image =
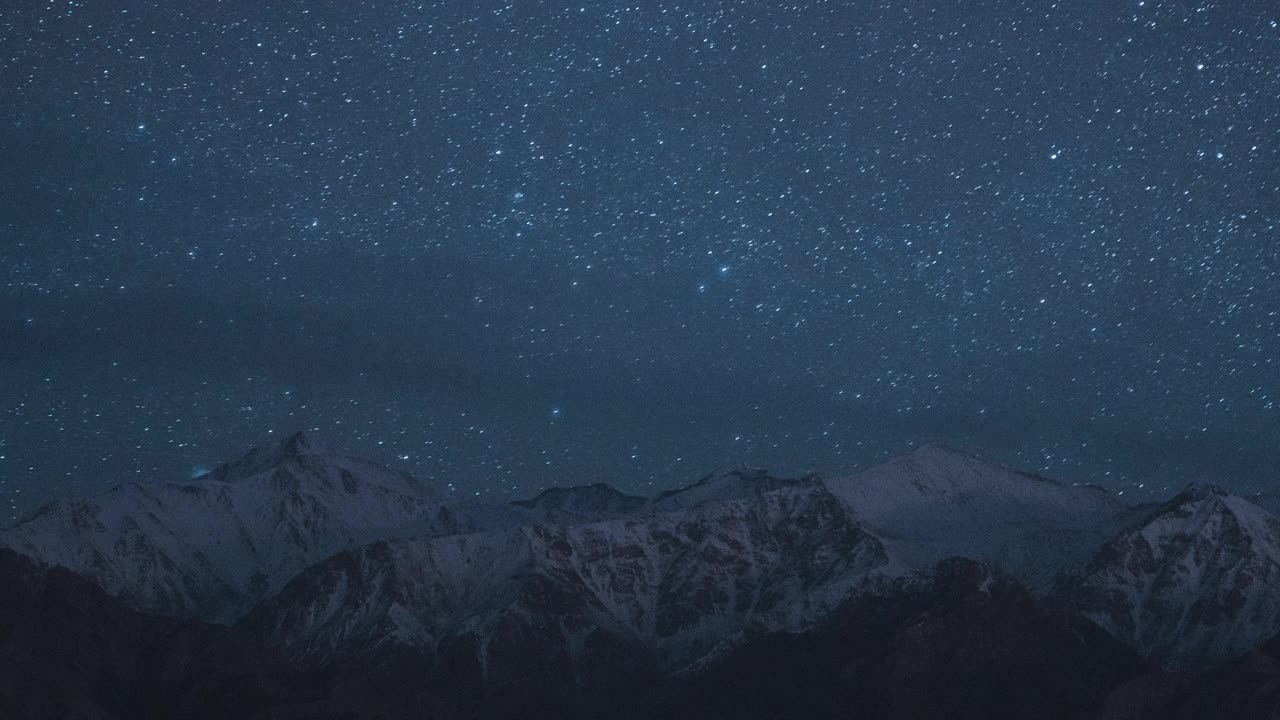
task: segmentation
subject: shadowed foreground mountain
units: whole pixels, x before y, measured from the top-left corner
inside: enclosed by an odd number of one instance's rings
[[[929,446],[849,478],[784,478],[757,471],[719,474],[653,498],[631,497],[604,485],[552,489],[530,500],[501,505],[447,503],[413,478],[365,461],[333,454],[296,435],[189,482],[125,485],[97,497],[55,502],[0,537],[0,608],[0,717],[5,718],[657,718],[1145,718],[1204,717],[1280,718],[1280,521],[1258,505],[1211,487],[1193,486],[1164,504],[1129,508],[1098,488],[1071,486],[991,465],[953,451]]]

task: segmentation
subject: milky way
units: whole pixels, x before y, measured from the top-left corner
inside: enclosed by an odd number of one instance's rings
[[[718,467],[753,464],[787,472],[845,473],[922,442],[943,442],[1071,482],[1095,482],[1134,498],[1205,479],[1251,492],[1275,483],[1280,450],[1280,12],[1273,2],[1082,2],[886,3],[635,2],[255,3],[21,2],[0,14],[0,493],[11,517],[56,494],[95,491],[119,480],[178,478],[294,429],[313,429],[324,443],[399,464],[457,494],[527,494],[547,485],[606,480],[631,491],[672,487]]]

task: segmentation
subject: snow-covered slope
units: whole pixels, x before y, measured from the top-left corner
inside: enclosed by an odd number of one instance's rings
[[[29,519],[0,533],[0,543],[44,562],[63,566],[89,577],[136,608],[165,614],[219,621],[233,620],[306,567],[340,550],[391,536],[456,531],[455,520],[429,489],[410,476],[367,461],[334,455],[315,448],[299,433],[271,447],[258,449],[197,479],[181,482],[124,484],[92,498],[59,500],[46,506]]]
[[[1067,595],[1085,615],[1145,655],[1174,668],[1223,662],[1246,652],[1280,632],[1280,519],[1249,501],[1212,486],[1192,485],[1172,500],[1157,507],[1105,545],[1082,578],[1072,583]]]
[[[1071,486],[987,463],[966,454],[935,446],[924,447],[855,475],[825,481],[833,493],[847,503],[866,528],[884,542],[891,559],[908,570],[927,567],[949,556],[960,556],[1000,566],[1036,591],[1048,590],[1057,574],[1085,561],[1114,531],[1125,507],[1113,494],[1091,486]]]
[[[577,671],[590,664],[591,648],[622,646],[668,670],[683,668],[756,632],[805,627],[831,610],[869,572],[885,561],[880,543],[862,531],[839,502],[817,482],[760,491],[741,498],[578,525],[525,525],[509,531],[378,543],[340,555],[309,570],[249,617],[261,633],[304,659],[321,660],[338,653],[397,645],[436,655],[469,637],[469,650],[484,667],[501,661],[513,643],[531,643],[533,656],[567,657]]]
[[[223,622],[235,621],[263,600],[247,622],[295,656],[315,660],[391,646],[438,654],[459,644],[481,664],[509,655],[511,642],[529,643],[580,668],[601,648],[645,658],[667,672],[693,666],[763,631],[807,628],[852,593],[877,592],[957,555],[996,566],[1042,595],[1057,587],[1056,596],[1135,649],[1174,666],[1225,661],[1280,633],[1280,521],[1255,503],[1198,485],[1166,504],[1131,508],[1101,489],[1066,485],[985,463],[963,453],[927,446],[851,477],[783,479],[758,470],[718,473],[648,500],[600,484],[556,489],[516,503],[444,505],[434,493],[405,473],[320,450],[297,434],[190,481],[123,485],[93,498],[59,500],[0,535],[0,546],[79,572],[139,610]]]

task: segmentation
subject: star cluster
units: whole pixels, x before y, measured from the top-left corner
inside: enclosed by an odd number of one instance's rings
[[[1205,478],[1251,492],[1275,484],[1280,447],[1280,15],[1270,2],[918,2],[505,2],[112,3],[22,1],[0,15],[0,488],[10,518],[47,498],[127,480],[180,477],[293,428],[315,428],[325,441],[404,466],[458,494],[529,493],[547,485],[604,480],[633,491],[680,484],[715,466],[753,464],[785,471],[847,472],[923,441],[941,441],[1053,476],[1142,496]]]

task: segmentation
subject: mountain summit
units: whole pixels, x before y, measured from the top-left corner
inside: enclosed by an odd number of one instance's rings
[[[1048,589],[1056,576],[1084,562],[1116,527],[1116,519],[1125,506],[1116,496],[1093,486],[1073,486],[981,461],[977,457],[944,447],[927,445],[855,475],[827,480],[826,484],[873,533],[885,540],[890,557],[906,568],[922,567],[951,556],[962,556],[1003,567],[1036,590]]]
[[[568,678],[591,671],[594,644],[630,654],[658,671],[675,671],[695,665],[764,631],[804,629],[830,612],[885,559],[880,542],[863,531],[838,500],[819,485],[784,486],[750,495],[672,509],[657,507],[618,518],[552,525],[539,522],[500,532],[391,540],[342,554],[307,571],[250,616],[256,634],[272,638],[304,661],[331,660],[345,652],[412,650],[433,658],[451,647],[484,668],[502,668],[511,645],[528,645],[533,656],[554,658]]]
[[[1157,506],[1112,538],[1099,550],[1085,573],[1071,582],[1072,601],[1086,616],[1146,656],[1155,658],[1167,666],[1177,668],[1217,664],[1244,653],[1280,632],[1280,519],[1257,505],[1214,486],[1193,484],[1167,502]]]
[[[696,716],[761,707],[802,708],[837,717],[843,704],[914,717],[943,707],[969,717],[1000,716],[996,683],[1007,677],[1029,690],[1010,706],[1024,711],[1041,697],[1080,698],[1063,717],[1087,717],[1105,698],[1123,708],[1131,692],[1168,709],[1172,691],[1155,692],[1162,674],[1109,693],[1148,667],[1248,669],[1243,681],[1221,671],[1195,700],[1213,706],[1213,692],[1241,694],[1249,708],[1266,701],[1280,611],[1280,518],[1216,486],[1192,485],[1165,503],[1130,508],[1102,489],[1057,482],[931,445],[844,478],[778,477],[756,469],[717,473],[647,499],[601,484],[549,489],[526,501],[448,503],[408,473],[331,452],[298,433],[245,455],[191,481],[124,484],[96,497],[60,500],[0,535],[0,544],[13,550],[14,613],[36,614],[32,648],[57,635],[63,621],[80,628],[109,615],[158,646],[177,638],[168,653],[233,657],[234,678],[303,677],[303,695],[268,683],[253,686],[282,703],[338,703],[313,697],[333,681],[369,716],[414,717],[427,702],[441,718],[529,716],[534,704],[549,718],[594,708],[617,713],[616,693],[634,693],[635,708],[672,706]],[[50,599],[47,619],[30,578],[55,577],[73,597]],[[741,684],[749,705],[706,703],[706,692]],[[199,708],[211,691],[205,681],[188,678],[177,692]],[[98,597],[95,585],[121,606],[87,613],[78,597]],[[136,611],[226,624],[221,630],[131,614]],[[974,689],[981,702],[945,692],[957,686]],[[387,710],[383,697],[402,702],[401,711]],[[8,627],[0,617],[0,651]],[[820,673],[796,673],[826,662]]]
[[[58,500],[45,506],[28,520],[0,533],[0,545],[83,574],[137,609],[171,615],[230,622],[307,566],[342,550],[389,536],[456,532],[455,519],[432,490],[409,475],[372,462],[323,452],[299,432],[273,445],[252,449],[240,458],[195,479],[162,483],[127,483],[90,498]]]
[[[221,465],[198,478],[219,482],[232,482],[252,477],[290,461],[295,461],[307,455],[322,455],[329,454],[314,445],[309,436],[302,431],[298,431],[273,444],[252,448],[239,459]]]

